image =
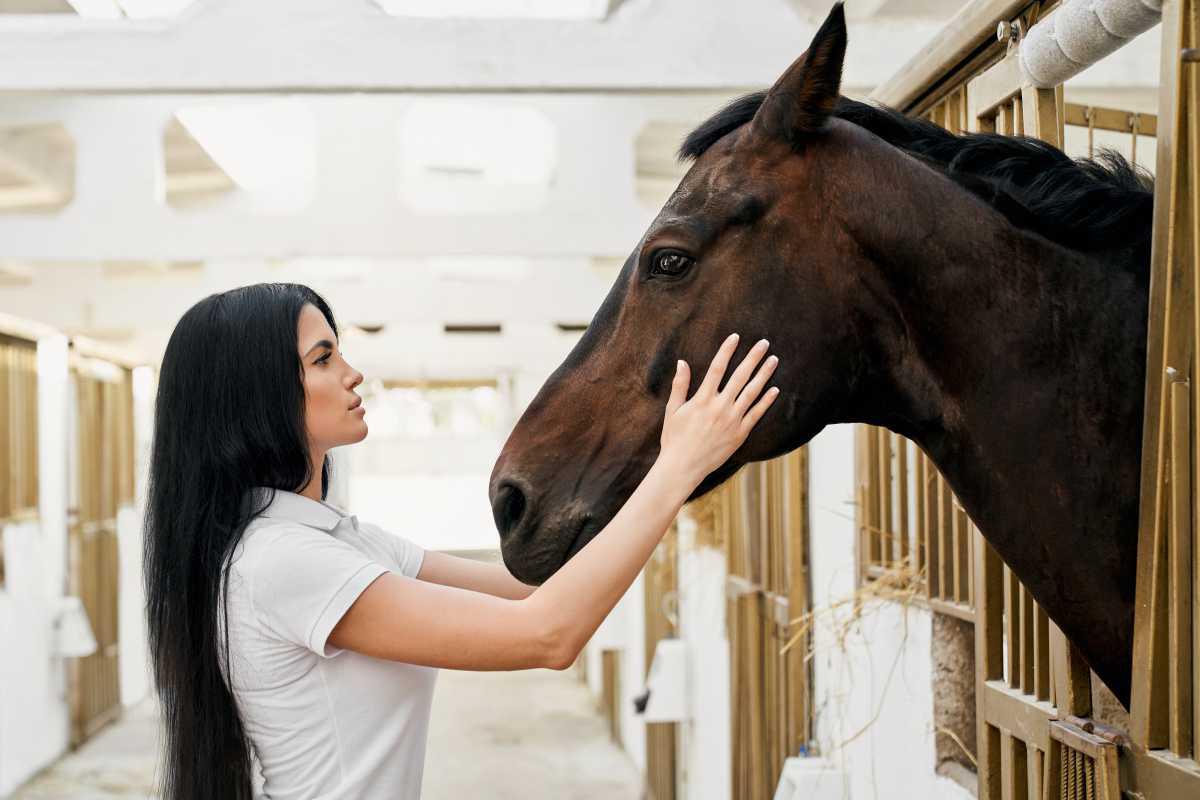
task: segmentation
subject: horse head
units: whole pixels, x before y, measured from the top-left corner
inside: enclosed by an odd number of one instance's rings
[[[588,541],[614,516],[656,459],[663,415],[676,360],[692,364],[693,391],[722,340],[732,331],[741,335],[736,364],[759,338],[768,338],[781,361],[773,382],[782,392],[745,444],[697,489],[696,497],[712,489],[747,462],[774,457],[802,445],[838,415],[837,409],[850,400],[858,348],[849,295],[858,290],[852,262],[864,258],[849,236],[827,223],[823,211],[829,187],[818,152],[829,146],[830,120],[838,100],[847,35],[841,4],[836,5],[807,49],[766,94],[744,99],[757,105],[749,125],[736,102],[689,136],[680,153],[696,161],[633,250],[582,338],[537,394],[513,430],[492,472],[490,496],[506,565],[521,580],[540,584]]]

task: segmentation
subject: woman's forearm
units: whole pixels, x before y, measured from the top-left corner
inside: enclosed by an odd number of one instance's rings
[[[681,468],[660,459],[606,527],[602,530],[524,602],[547,631],[546,640],[553,651],[551,664],[563,669],[571,663],[607,615],[633,582],[698,481]]]
[[[739,340],[735,333],[724,341],[694,395],[687,400],[691,374],[686,362],[679,361],[666,406],[659,455],[652,468],[608,525],[527,599],[521,602],[552,666],[567,667],[635,579],[684,502],[705,477],[720,466],[741,445],[778,394],[776,387],[763,391],[779,360],[774,356],[763,361],[769,345],[765,339],[757,343],[719,389]]]

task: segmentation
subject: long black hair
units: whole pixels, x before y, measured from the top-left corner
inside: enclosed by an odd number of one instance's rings
[[[182,315],[171,336],[161,362],[145,513],[143,558],[150,654],[165,725],[165,739],[160,781],[165,800],[250,800],[252,791],[250,747],[221,663],[228,663],[228,626],[218,620],[227,569],[236,544],[249,521],[266,508],[251,490],[257,485],[297,492],[314,478],[305,425],[305,398],[297,339],[298,318],[305,303],[319,308],[336,335],[337,327],[328,304],[307,286],[278,283],[253,285],[206,297]],[[326,497],[330,467],[327,455],[321,469],[321,497]]]

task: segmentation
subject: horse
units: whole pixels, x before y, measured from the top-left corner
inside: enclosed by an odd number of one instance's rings
[[[912,440],[931,458],[984,536],[1121,702],[1129,705],[1153,193],[1150,179],[1116,154],[1076,161],[1040,140],[985,134],[954,135],[930,123],[842,97],[840,87],[847,37],[843,8],[837,4],[803,53],[768,90],[735,100],[686,137],[679,154],[694,163],[631,253],[583,336],[518,419],[495,464],[488,488],[505,564],[522,581],[539,584],[582,548],[614,515],[655,461],[665,404],[677,358],[704,367],[728,332],[742,334],[735,362],[761,337],[781,359],[773,382],[782,392],[738,452],[700,484],[693,499],[715,488],[748,462],[771,459],[803,445],[827,425],[852,422],[883,426]],[[704,372],[694,368],[692,392]]]

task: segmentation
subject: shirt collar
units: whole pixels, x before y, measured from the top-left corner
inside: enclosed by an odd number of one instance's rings
[[[332,531],[342,520],[349,519],[355,531],[359,530],[356,517],[325,501],[315,500],[290,491],[274,489],[274,498],[260,516],[288,520],[326,531]],[[267,487],[255,487],[263,503],[270,497],[271,489]]]

